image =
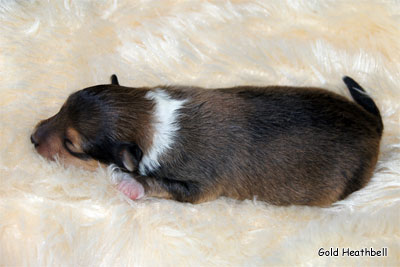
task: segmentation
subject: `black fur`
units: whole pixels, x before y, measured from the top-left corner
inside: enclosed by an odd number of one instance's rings
[[[111,84],[114,85],[120,85],[117,77],[114,73],[111,77]]]
[[[91,158],[107,164],[115,163],[126,171],[132,169],[131,173],[145,189],[146,193],[151,196],[168,197],[179,201],[196,203],[224,196],[240,199],[256,198],[278,205],[327,205],[346,196],[365,185],[371,177],[377,158],[383,127],[379,111],[373,101],[355,81],[348,77],[343,78],[357,104],[343,97],[323,89],[269,86],[265,87],[253,87],[247,86],[210,90],[193,87],[177,87],[160,86],[153,88],[132,88],[119,86],[117,77],[112,75],[112,85],[100,85],[84,89],[72,94],[57,115],[39,124],[33,140],[37,149],[49,157],[56,153],[52,148],[56,147],[47,136],[62,133],[68,128],[72,128],[80,134],[82,151]],[[152,144],[154,103],[145,96],[150,90],[164,90],[171,98],[187,100],[180,110],[177,123],[179,127],[174,144],[159,157],[159,168],[139,172],[129,166],[139,166],[142,157]],[[130,161],[128,165],[124,165],[124,159]],[[129,157],[123,158],[124,153],[129,153]]]
[[[379,131],[383,130],[383,125],[379,109],[378,108],[372,99],[358,83],[350,77],[346,76],[342,78],[344,82],[347,86],[354,100],[366,110],[377,117],[378,118],[380,122],[380,126],[378,130]]]
[[[322,90],[310,88],[306,89],[283,87],[256,88],[252,87],[238,87],[240,88],[215,90],[210,99],[200,93],[182,91],[177,88],[176,97],[196,99],[181,110],[184,115],[179,120],[180,127],[179,140],[164,159],[159,169],[148,173],[148,177],[156,177],[163,187],[172,194],[175,200],[194,202],[207,190],[221,186],[220,194],[230,196],[253,195],[261,196],[273,204],[310,204],[322,194],[330,194],[331,188],[340,187],[344,189],[339,198],[343,198],[366,183],[371,167],[370,161],[376,154],[376,144],[359,150],[366,137],[379,140],[382,132],[382,128],[375,134],[368,130],[377,126],[377,120],[373,118],[342,97]],[[241,183],[234,177],[242,172]],[[238,99],[233,103],[232,98]]]

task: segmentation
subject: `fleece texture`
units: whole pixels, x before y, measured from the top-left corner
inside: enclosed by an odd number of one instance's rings
[[[397,0],[332,1],[260,0],[238,1],[118,0],[110,1],[11,1],[0,1],[0,266],[267,266],[320,265],[398,266],[400,262],[400,5]],[[254,200],[240,202],[225,198],[203,204],[195,205],[159,199],[129,200],[112,183],[110,170],[100,168],[94,173],[75,168],[65,168],[59,163],[46,161],[35,152],[29,138],[36,123],[56,113],[70,93],[88,86],[109,82],[112,73],[117,73],[122,86],[155,86],[161,84],[195,85],[210,88],[244,85],[274,85],[318,86],[350,97],[341,79],[345,74],[353,77],[368,91],[381,111],[385,128],[378,162],[373,178],[365,188],[326,208],[290,206],[278,207]],[[318,256],[318,250],[332,248],[353,250],[388,248],[388,257]]]

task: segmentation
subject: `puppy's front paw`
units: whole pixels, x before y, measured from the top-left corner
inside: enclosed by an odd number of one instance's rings
[[[120,191],[133,200],[139,199],[145,196],[145,191],[143,186],[133,178],[129,178],[131,179],[124,179],[119,183],[117,187],[119,191]]]

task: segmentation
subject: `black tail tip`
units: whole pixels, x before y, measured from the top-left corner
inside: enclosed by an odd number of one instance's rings
[[[119,85],[119,82],[117,77],[116,74],[113,74],[111,77],[111,84],[115,85]]]
[[[374,102],[373,100],[357,82],[351,78],[347,76],[343,76],[343,81],[346,85],[347,86],[352,97],[355,101],[357,103],[363,107],[364,109],[377,117],[379,121],[378,128],[377,128],[379,133],[381,133],[383,128],[383,126],[381,116],[378,108]]]
[[[342,79],[343,81],[350,90],[354,88],[355,88],[364,92],[366,91],[355,81],[355,80],[348,76],[344,76]]]

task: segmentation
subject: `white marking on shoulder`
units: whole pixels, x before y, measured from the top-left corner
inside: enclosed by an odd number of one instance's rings
[[[153,91],[149,91],[145,96],[146,98],[154,101],[155,107],[152,122],[154,131],[152,144],[149,150],[143,156],[139,165],[139,171],[141,175],[146,175],[146,171],[152,171],[156,169],[160,166],[159,157],[169,149],[170,149],[176,138],[177,131],[179,130],[179,126],[177,120],[179,116],[179,110],[188,100],[177,100],[172,98],[168,93],[161,89],[158,88]]]

